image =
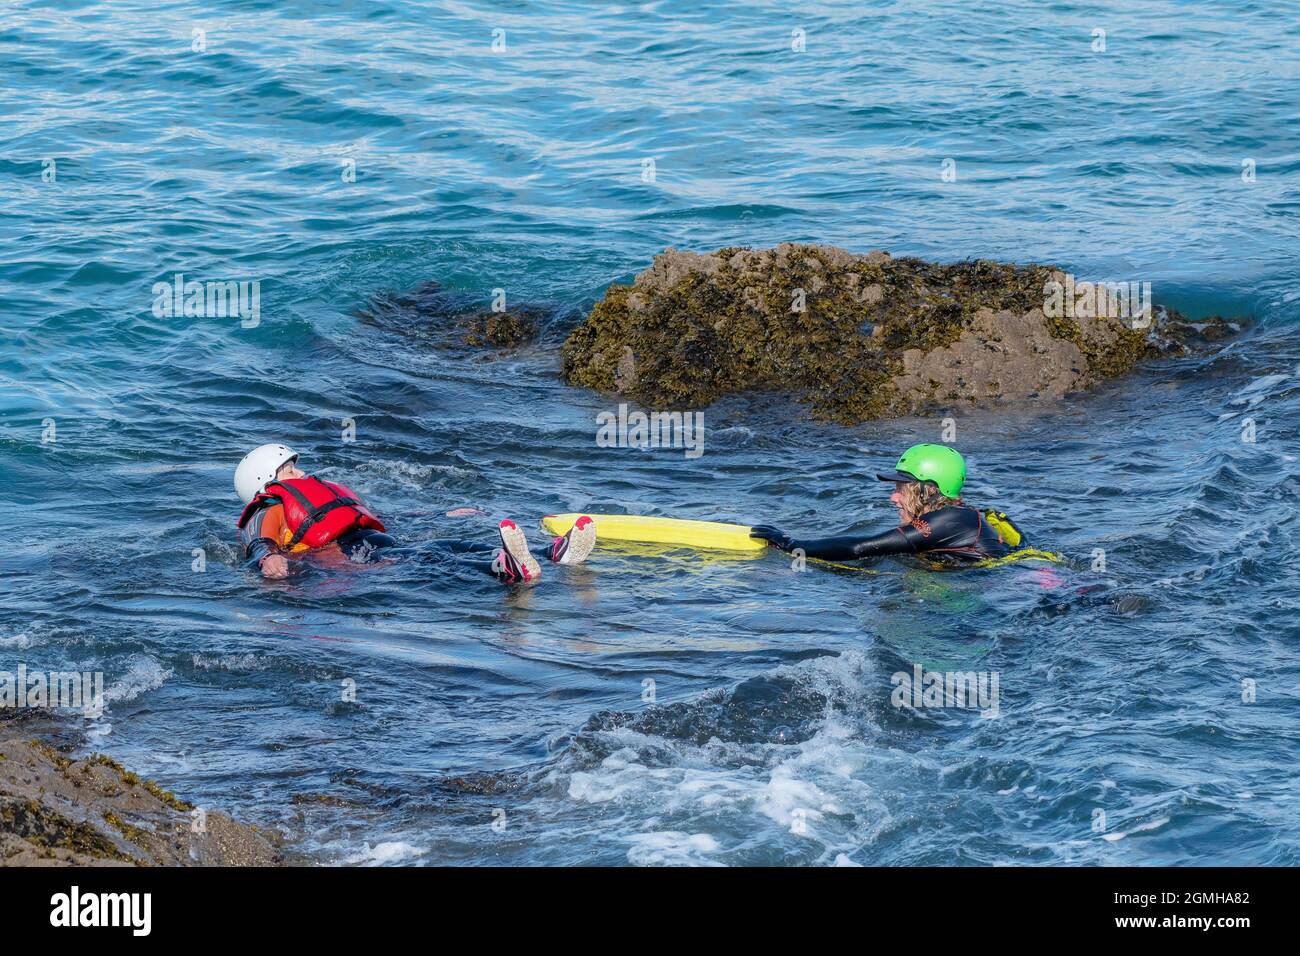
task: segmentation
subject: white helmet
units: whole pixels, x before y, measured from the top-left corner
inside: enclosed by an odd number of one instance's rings
[[[237,466],[234,477],[234,486],[243,502],[247,504],[271,482],[283,465],[298,458],[298,454],[283,444],[273,443],[262,445],[249,452]]]

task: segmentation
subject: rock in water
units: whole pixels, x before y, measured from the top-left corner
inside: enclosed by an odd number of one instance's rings
[[[624,395],[653,408],[703,407],[724,395],[747,391],[776,391],[795,395],[816,417],[846,423],[917,412],[938,405],[982,405],[1056,398],[1131,370],[1139,361],[1182,345],[1169,311],[1154,309],[1151,328],[1134,328],[1132,319],[1090,315],[1096,309],[1058,309],[1050,304],[1051,282],[1066,284],[1067,276],[1053,267],[980,261],[943,265],[876,252],[860,255],[830,246],[785,243],[767,251],[730,247],[708,255],[666,249],[630,286],[614,284],[563,344],[563,375],[569,383]]]
[[[429,343],[439,349],[490,348],[510,350],[532,342],[537,336],[547,314],[543,308],[527,305],[499,312],[487,307],[484,296],[445,288],[436,281],[426,282],[407,292],[384,291],[376,294],[357,314],[362,321],[378,328]]]
[[[279,837],[239,822],[218,811],[199,810],[150,781],[142,779],[101,754],[75,760],[39,740],[25,739],[15,730],[0,723],[0,866],[64,865],[267,866],[292,862],[279,845]]]

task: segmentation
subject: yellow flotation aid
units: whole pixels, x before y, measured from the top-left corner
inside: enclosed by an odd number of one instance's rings
[[[1066,559],[1061,555],[1031,547],[1025,547],[1002,557],[983,559],[972,563],[967,567],[978,568],[987,568],[1025,560],[1040,560],[1051,563],[1063,563]]]
[[[813,563],[834,568],[863,574],[897,576],[903,572],[885,570],[859,565],[814,558],[807,558],[806,560]]]
[[[1061,555],[1035,548],[1024,543],[1024,536],[1022,532],[1009,517],[1006,512],[989,509],[982,512],[984,519],[1000,536],[1007,545],[1015,550],[1010,554],[996,558],[987,558],[973,563],[970,567],[985,568],[1026,560],[1040,560],[1052,563],[1061,563],[1065,560]]]
[[[999,535],[1008,546],[1015,548],[1021,544],[1023,536],[1021,531],[1015,525],[1005,512],[987,510],[982,513],[985,520]]]
[[[646,516],[590,514],[595,521],[597,542],[621,541],[681,546],[701,549],[734,551],[754,553],[764,551],[767,546],[764,541],[749,537],[751,527],[728,523]],[[541,523],[544,529],[555,535],[563,535],[570,530],[580,513],[543,516]]]

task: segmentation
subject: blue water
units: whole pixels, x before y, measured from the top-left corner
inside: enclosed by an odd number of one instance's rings
[[[105,751],[193,800],[284,831],[296,849],[329,863],[1296,864],[1300,576],[1293,555],[1300,515],[1298,318],[1300,25],[1291,2],[841,3],[806,11],[775,3],[115,2],[5,3],[0,29],[0,517],[9,529],[0,562],[0,667],[103,669],[111,687],[105,716],[73,721],[80,747]],[[873,474],[909,443],[941,438],[941,415],[844,429],[812,423],[788,400],[736,398],[706,410],[706,454],[595,447],[595,416],[617,402],[559,381],[558,342],[611,281],[626,281],[664,247],[767,246],[790,239],[937,258],[1056,262],[1081,277],[1152,281],[1155,298],[1192,314],[1252,315],[1251,328],[1214,355],[1168,360],[1057,406],[956,417],[956,443],[973,462],[968,499],[1004,508],[1070,565],[938,574],[886,562],[878,575],[792,570],[785,559],[598,551],[585,568],[547,568],[537,589],[514,591],[452,563],[317,567],[286,583],[262,583],[239,566],[231,472],[249,446],[276,439],[302,449],[307,467],[356,487],[407,543],[452,536],[491,540],[497,519],[580,509],[770,522],[804,533],[887,527],[896,518]],[[433,280],[488,305],[494,290],[548,310],[541,340],[511,355],[438,349],[421,332],[439,319],[416,313],[359,320],[371,298]],[[180,273],[195,279],[261,281],[261,322],[153,315],[151,287]],[[1000,714],[891,705],[891,675],[914,667],[999,674]],[[478,519],[445,516],[464,504],[488,511]]]

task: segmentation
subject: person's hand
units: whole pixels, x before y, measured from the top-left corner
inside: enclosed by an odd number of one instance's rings
[[[273,553],[265,556],[260,563],[261,572],[266,578],[275,579],[282,579],[288,577],[288,562],[284,555]]]
[[[792,540],[788,534],[773,526],[761,525],[750,528],[750,537],[765,541],[769,545],[783,551],[790,551],[792,547]]]
[[[483,515],[488,513],[485,510],[477,507],[462,507],[446,512],[446,517],[464,517],[474,515]]]

